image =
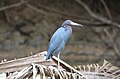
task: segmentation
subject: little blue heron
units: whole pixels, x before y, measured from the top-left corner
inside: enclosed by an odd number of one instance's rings
[[[71,35],[72,34],[72,30],[71,26],[81,26],[83,25],[70,21],[72,20],[67,20],[64,22],[63,23],[59,29],[54,33],[49,43],[48,47],[48,51],[46,52],[48,52],[46,56],[46,60],[50,59],[54,53],[57,53],[58,57],[58,68],[60,64],[59,63],[59,57],[61,52],[65,46],[65,45],[67,41]]]

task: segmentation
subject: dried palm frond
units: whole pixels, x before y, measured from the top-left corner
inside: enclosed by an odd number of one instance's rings
[[[47,66],[35,64],[32,64],[32,66],[24,68],[24,69],[20,71],[15,74],[14,73],[6,78],[7,79],[26,79],[27,78],[28,79],[32,77],[34,79],[87,79],[82,77],[80,77],[82,76],[76,73],[68,72],[67,71],[63,69],[59,69],[55,67],[51,66]]]
[[[57,67],[52,66],[48,66],[36,64],[31,64],[31,66],[29,67],[27,67],[22,70],[18,72],[16,72],[6,78],[7,79],[31,79],[29,78],[36,79],[120,79],[120,69],[114,66],[107,61],[105,59],[103,63],[101,66],[98,64],[85,65],[81,66],[75,66],[74,68],[81,72],[86,78],[84,78],[79,74],[75,72],[69,72],[64,69],[60,68],[62,69],[58,69]]]
[[[85,65],[80,65],[73,67],[68,64],[65,62],[61,60],[60,59],[60,64],[61,68],[57,69],[59,68],[55,67],[56,66],[58,61],[57,57],[53,56],[51,61],[45,61],[44,58],[45,55],[43,54],[48,53],[45,51],[38,54],[28,57],[22,58],[15,60],[8,61],[1,63],[0,64],[0,79],[2,78],[7,79],[120,79],[120,69],[117,67],[112,65],[112,64],[105,60],[104,61],[102,65],[97,64]],[[6,76],[7,73],[7,78]],[[36,64],[33,64],[34,63]]]
[[[74,68],[80,71],[82,72],[80,73],[82,73],[86,76],[91,77],[91,79],[93,79],[94,76],[98,77],[96,78],[100,77],[100,79],[104,78],[107,79],[120,79],[120,69],[118,67],[114,66],[110,63],[108,61],[104,60],[102,65],[100,67],[100,65],[96,63],[97,64],[83,65],[74,66]]]

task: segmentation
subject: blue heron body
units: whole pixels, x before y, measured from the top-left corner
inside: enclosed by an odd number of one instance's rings
[[[71,26],[75,26],[73,25],[78,26],[82,26],[82,25],[75,23],[70,20],[66,20],[61,26],[58,30],[57,28],[57,30],[53,35],[49,43],[48,48],[48,52],[46,58],[46,60],[50,59],[53,54],[56,53],[59,55],[64,48],[67,41],[71,35],[72,34],[72,30]]]

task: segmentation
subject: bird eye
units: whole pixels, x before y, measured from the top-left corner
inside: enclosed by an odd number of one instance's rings
[[[69,20],[68,23],[69,26],[71,24]]]

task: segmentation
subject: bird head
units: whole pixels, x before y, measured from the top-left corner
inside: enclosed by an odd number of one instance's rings
[[[63,22],[62,26],[83,26],[83,25],[76,23],[70,20],[67,20]]]

